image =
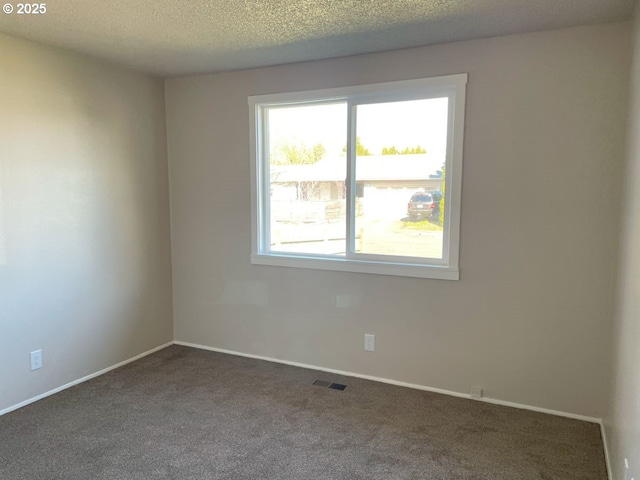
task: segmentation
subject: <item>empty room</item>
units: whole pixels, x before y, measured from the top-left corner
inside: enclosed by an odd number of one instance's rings
[[[5,0],[0,15],[0,480],[172,479],[299,480],[640,480],[640,8],[637,0],[330,0],[58,1],[28,4]]]

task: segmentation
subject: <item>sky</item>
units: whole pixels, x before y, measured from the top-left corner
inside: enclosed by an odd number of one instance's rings
[[[447,98],[432,99],[358,105],[356,135],[360,137],[362,144],[374,154],[381,154],[382,148],[393,146],[402,149],[419,145],[432,154],[443,154],[446,148],[447,110]],[[340,155],[346,142],[347,106],[345,102],[334,104],[278,107],[269,109],[269,132],[271,145],[276,146],[284,142],[291,144],[305,144],[308,148],[322,142],[328,155]]]

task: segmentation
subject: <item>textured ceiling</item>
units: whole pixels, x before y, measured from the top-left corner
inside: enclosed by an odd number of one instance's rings
[[[47,12],[43,15],[0,14],[0,32],[105,58],[136,69],[164,76],[238,69],[386,50],[492,36],[628,19],[637,0],[181,0],[55,0],[47,3]],[[1,0],[15,5],[17,0]]]

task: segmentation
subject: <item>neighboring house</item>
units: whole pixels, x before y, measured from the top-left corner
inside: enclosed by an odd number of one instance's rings
[[[346,192],[345,180],[346,174],[346,157],[327,157],[313,164],[274,165],[270,166],[271,192],[271,216],[273,221],[331,222],[344,216]],[[381,155],[361,156],[356,159],[356,176],[357,200],[356,207],[360,212],[363,208],[363,200],[384,197],[405,203],[412,193],[419,190],[432,191],[442,191],[444,155],[416,154],[403,155]]]
[[[384,188],[404,188],[440,191],[442,186],[442,170],[444,163],[444,155],[415,154],[411,155],[375,155],[358,157],[356,161],[356,183],[361,197],[365,187]],[[331,200],[344,198],[344,183],[346,175],[346,162],[344,157],[325,158],[314,164],[272,165],[270,173],[273,199],[280,200]]]

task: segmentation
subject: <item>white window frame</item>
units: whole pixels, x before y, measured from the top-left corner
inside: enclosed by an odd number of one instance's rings
[[[464,122],[466,87],[468,74],[460,74],[401,81],[320,90],[253,96],[249,96],[250,130],[251,180],[252,264],[402,276],[451,280],[459,280],[459,251]],[[397,101],[439,98],[448,97],[448,117],[445,188],[445,218],[443,232],[443,258],[439,259],[355,253],[355,218],[351,218],[355,207],[355,114],[357,105]],[[347,170],[346,174],[347,196],[347,209],[346,255],[340,256],[300,253],[275,252],[270,249],[269,180],[268,136],[263,133],[266,123],[266,112],[269,107],[302,104],[325,104],[346,101],[348,110],[347,139]]]

